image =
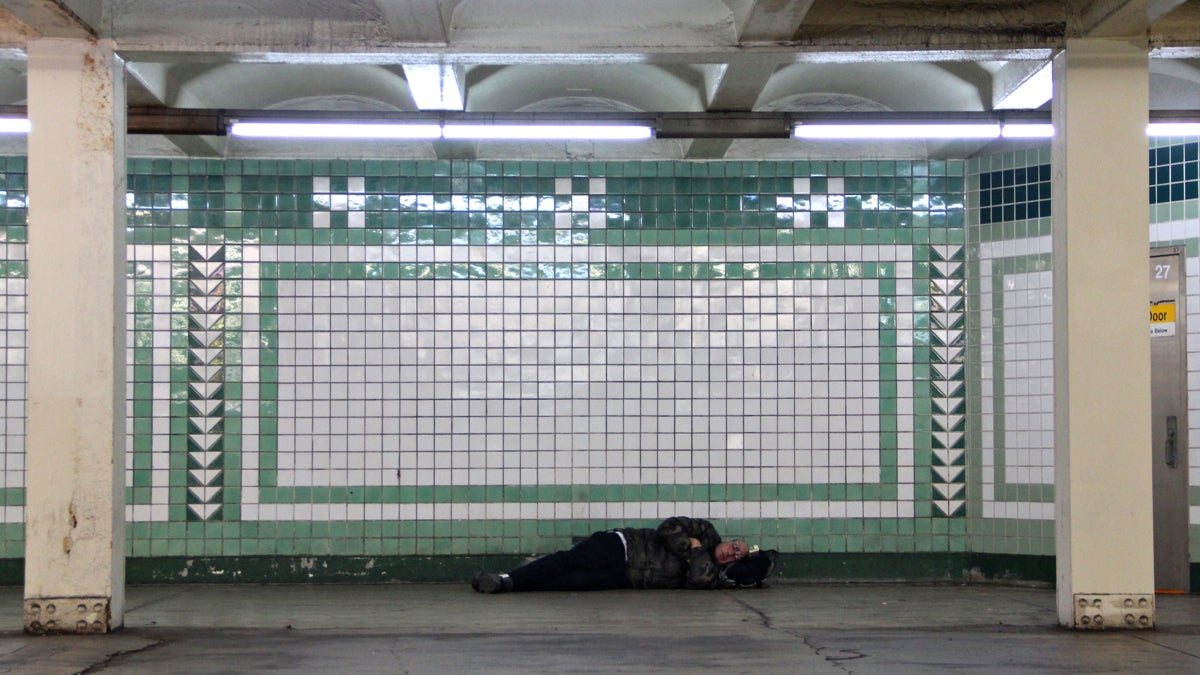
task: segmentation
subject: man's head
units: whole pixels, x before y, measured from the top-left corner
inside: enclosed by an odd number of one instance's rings
[[[717,545],[714,550],[714,557],[718,565],[723,565],[735,562],[745,557],[748,553],[748,546],[743,540],[731,540],[729,541],[724,541]]]

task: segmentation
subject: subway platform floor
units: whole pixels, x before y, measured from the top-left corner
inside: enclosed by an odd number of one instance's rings
[[[1157,596],[1157,630],[1082,632],[1058,628],[1052,589],[982,585],[807,584],[780,580],[768,588],[727,591],[631,591],[482,595],[462,584],[311,585],[185,585],[128,587],[124,629],[108,636],[23,636],[21,588],[0,587],[0,673],[465,673],[684,672],[688,671],[832,673],[1200,673],[1200,596]]]

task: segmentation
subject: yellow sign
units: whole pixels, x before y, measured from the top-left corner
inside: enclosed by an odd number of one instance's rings
[[[1176,302],[1172,300],[1152,302],[1150,308],[1150,329],[1152,337],[1161,337],[1174,336],[1176,332]]]

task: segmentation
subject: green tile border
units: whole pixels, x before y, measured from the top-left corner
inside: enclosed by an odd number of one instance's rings
[[[704,244],[743,245],[793,237],[793,232],[836,233],[831,243],[849,235],[848,244],[868,230],[959,229],[965,224],[966,160],[674,162],[640,162],[237,160],[174,160],[130,159],[127,192],[131,244],[201,243],[334,244],[499,245],[666,245],[688,238]],[[811,209],[810,194],[827,194],[840,198],[825,209]],[[809,229],[798,229],[792,214],[810,213]],[[328,229],[314,226],[313,213],[328,214]],[[329,179],[329,191],[313,192],[316,177]],[[829,226],[829,213],[843,213],[842,229]],[[348,213],[361,213],[361,223],[350,229]],[[840,191],[829,192],[831,176],[843,182]],[[812,181],[797,195],[796,178]],[[334,208],[331,197],[345,195],[347,202]],[[601,213],[604,224],[599,230],[591,220]],[[562,179],[570,179],[569,193],[563,192]],[[555,218],[568,214],[569,227]]]
[[[509,569],[522,563],[527,558],[510,555],[416,556],[388,559],[371,556],[331,556],[305,557],[276,556],[127,558],[126,582],[133,584],[158,583],[349,583],[401,581],[406,582],[464,582],[478,569]],[[1051,556],[966,553],[783,553],[779,558],[773,583],[805,582],[814,583],[861,581],[915,581],[957,583],[978,583],[999,582],[1051,586],[1055,578],[1055,559]],[[0,565],[0,583],[21,583],[14,565]],[[1193,577],[1200,567],[1193,564]]]
[[[993,401],[992,412],[994,445],[994,500],[998,502],[1023,502],[1054,503],[1054,484],[1008,484],[1003,478],[1003,470],[1006,465],[1005,424],[1006,424],[1004,367],[1005,330],[1003,297],[1005,280],[1007,275],[1052,271],[1052,253],[1043,253],[993,259],[990,293],[994,318],[992,324],[992,346],[993,370],[1001,375],[993,378],[994,386],[992,394]]]
[[[164,522],[136,522],[126,525],[126,552],[131,558],[265,556],[368,556],[525,555],[564,549],[593,532],[619,526],[654,527],[660,520],[609,519],[483,520],[452,520],[210,521]],[[966,553],[966,519],[906,518],[864,519],[810,518],[767,519],[753,518],[713,520],[725,537],[740,537],[766,548],[815,553]]]
[[[278,462],[278,419],[272,415],[278,391],[277,329],[278,281],[314,278],[361,279],[513,279],[756,279],[760,278],[821,279],[878,278],[881,303],[879,334],[881,377],[889,371],[886,365],[897,363],[895,263],[723,263],[687,264],[653,263],[642,264],[472,263],[331,263],[326,271],[321,263],[262,263],[260,269],[260,389],[259,504],[332,503],[443,503],[644,501],[649,500],[782,501],[807,500],[830,501],[897,500],[899,412],[885,403],[895,399],[899,385],[894,367],[889,380],[881,378],[880,483],[873,485],[849,484],[680,485],[494,486],[396,486],[279,487],[275,481]],[[928,515],[930,483],[918,477],[915,482],[917,517]],[[928,418],[930,392],[914,391],[914,415]],[[921,437],[914,451],[916,466],[929,466],[929,439]]]
[[[133,355],[133,363],[126,367],[132,372],[132,392],[127,413],[130,423],[129,443],[132,450],[128,460],[132,485],[126,487],[126,505],[147,505],[152,503],[153,419],[153,370],[154,324],[153,261],[129,260],[127,274],[133,288],[131,296],[133,307],[128,318],[133,327],[129,331],[129,348]]]

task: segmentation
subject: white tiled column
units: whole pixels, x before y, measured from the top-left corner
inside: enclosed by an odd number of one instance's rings
[[[61,39],[32,40],[28,47],[29,174],[28,393],[26,512],[25,624],[27,632],[107,633],[122,626],[124,595],[125,269],[125,110],[123,66],[111,43]]]
[[[1054,273],[1056,538],[1058,623],[1078,629],[1149,628],[1155,625],[1154,601],[1148,307],[1148,179],[1147,175],[1148,55],[1145,47],[1118,40],[1072,39],[1054,61],[1053,222]]]

